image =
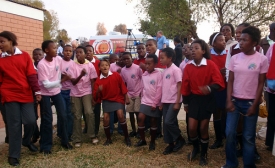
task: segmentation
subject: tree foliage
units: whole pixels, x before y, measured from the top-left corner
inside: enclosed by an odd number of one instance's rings
[[[67,31],[64,29],[59,30],[57,32],[56,41],[62,40],[66,43],[70,42],[71,40],[71,39],[68,35]]]
[[[106,27],[105,29],[105,24],[103,23],[98,22],[97,25],[96,30],[97,28],[97,35],[106,35],[107,31]]]
[[[127,34],[128,33],[126,24],[118,24],[120,25],[115,25],[113,31],[120,32],[122,34]]]
[[[243,22],[246,22],[256,26],[268,25],[269,23],[274,21],[275,13],[274,6],[275,8],[275,0],[190,0],[192,10],[199,15],[200,21],[205,20],[209,20],[214,17],[217,24],[221,26],[225,23],[230,23],[236,26],[237,25]]]
[[[155,35],[158,30],[162,30],[167,38],[172,38],[176,36],[183,38],[187,37],[191,38],[192,37],[197,38],[196,27],[195,22],[191,20],[191,12],[189,9],[187,1],[183,0],[140,0],[140,2],[137,6],[137,12],[140,14],[145,14],[146,18],[139,21],[140,26],[140,30],[145,33],[152,35]]]
[[[52,40],[56,39],[57,33],[58,33],[59,25],[59,21],[57,13],[52,10],[48,11],[49,10],[44,10],[44,14],[43,29],[43,34],[44,40]],[[45,7],[44,3],[40,0],[17,0],[15,1],[20,2],[28,4],[37,8],[44,9]]]

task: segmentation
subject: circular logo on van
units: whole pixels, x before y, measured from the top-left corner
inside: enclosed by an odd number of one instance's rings
[[[112,44],[111,40],[97,40],[93,43],[95,44],[93,45],[95,49],[95,54],[107,54],[112,53]]]

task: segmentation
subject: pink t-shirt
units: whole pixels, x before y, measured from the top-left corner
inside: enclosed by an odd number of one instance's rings
[[[131,97],[139,97],[142,90],[141,85],[141,80],[143,72],[142,71],[138,65],[134,64],[132,64],[130,68],[123,67],[121,71],[121,75],[123,80],[126,84],[128,91],[128,96]]]
[[[231,58],[230,63],[228,69],[234,73],[233,91],[232,96],[242,99],[255,99],[258,83],[258,78],[260,74],[262,74],[267,73],[268,69],[268,64],[267,57],[258,52],[252,55],[246,55],[242,52],[240,53],[235,55]]]
[[[160,71],[156,70],[151,73],[151,74],[146,71],[144,73],[142,76],[142,95],[141,104],[143,104],[154,107],[159,106],[160,106],[161,102],[162,88],[162,74]]]
[[[192,60],[185,59],[184,62],[183,60],[179,67],[181,70],[183,74],[184,68],[185,68],[187,64],[189,64]]]
[[[176,103],[178,90],[177,89],[177,84],[178,82],[182,82],[182,73],[181,69],[179,69],[174,63],[168,68],[164,69],[163,76],[162,93],[162,97],[161,102],[164,103]],[[182,97],[180,100],[181,103],[182,99]]]
[[[112,63],[110,66],[110,71],[113,72],[117,72],[118,69],[120,69],[122,68],[115,63]]]
[[[68,73],[70,68],[72,68],[72,67],[74,63],[75,62],[70,59],[69,61],[66,61],[62,59],[61,66],[61,72],[64,73]],[[66,81],[62,83],[62,88],[60,89],[64,90],[68,90],[71,89],[72,85],[71,81]]]
[[[49,96],[53,96],[58,94],[61,90],[61,83],[60,85],[56,85],[56,87],[50,88],[45,88],[43,84],[43,81],[47,81],[52,82],[56,81],[61,80],[61,67],[60,67],[62,59],[60,56],[53,57],[53,61],[49,62],[44,58],[40,61],[37,67],[38,71],[38,80],[41,91],[41,95]]]
[[[81,64],[76,61],[69,70],[68,74],[71,75],[71,78],[76,78],[79,76],[80,76],[82,70],[85,69],[86,69],[86,75],[81,78],[77,84],[71,87],[71,89],[70,96],[77,97],[81,97],[85,95],[92,94],[91,78],[92,79],[96,79],[97,77],[97,73],[92,63],[87,60],[86,60],[84,64]]]

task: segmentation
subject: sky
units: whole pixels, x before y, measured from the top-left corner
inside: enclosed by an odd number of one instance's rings
[[[96,35],[96,26],[98,22],[103,22],[108,32],[112,31],[115,25],[122,23],[126,24],[127,28],[132,28],[134,34],[142,34],[138,30],[138,23],[139,17],[136,13],[135,7],[138,1],[139,0],[134,0],[130,3],[125,0],[41,0],[44,2],[46,10],[53,10],[57,13],[59,20],[59,29],[66,29],[69,35],[72,39],[76,39],[79,37],[85,37],[89,39],[90,37]],[[204,23],[198,25],[198,33],[199,37],[207,41],[208,41],[209,37],[215,30],[211,24],[207,22],[202,22]]]

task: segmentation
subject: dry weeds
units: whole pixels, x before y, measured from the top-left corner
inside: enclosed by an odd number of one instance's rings
[[[99,137],[100,143],[97,145],[92,145],[86,137],[81,148],[76,149],[69,151],[67,151],[61,148],[58,138],[55,135],[54,146],[52,150],[52,154],[48,156],[45,156],[39,153],[33,154],[23,147],[22,150],[20,163],[22,168],[79,168],[102,167],[176,167],[193,168],[200,167],[198,158],[192,162],[187,162],[187,154],[191,151],[192,147],[191,145],[182,147],[184,148],[176,153],[165,156],[162,153],[166,145],[161,138],[156,141],[156,150],[151,152],[148,151],[148,146],[138,148],[134,147],[127,147],[123,142],[123,137],[115,132],[112,138],[114,144],[106,147],[102,145],[105,140],[104,130],[101,128]],[[257,140],[257,147],[262,159],[257,163],[257,167],[263,168],[274,167],[275,163],[275,158],[271,153],[265,149],[264,141],[260,140]],[[208,168],[220,167],[224,165],[225,161],[225,152],[223,147],[222,149],[209,150],[208,155]],[[7,161],[8,145],[3,143],[0,147],[0,168],[9,167]],[[210,124],[210,144],[212,144],[214,140],[212,121]],[[179,122],[181,130],[185,129],[185,124],[184,120]],[[132,142],[134,144],[139,140],[135,138],[131,138]],[[147,142],[149,142],[149,133],[146,133],[147,138]],[[183,134],[186,138],[186,132],[183,130]],[[239,157],[240,165],[242,165],[242,161]],[[262,127],[260,122],[258,128]]]

